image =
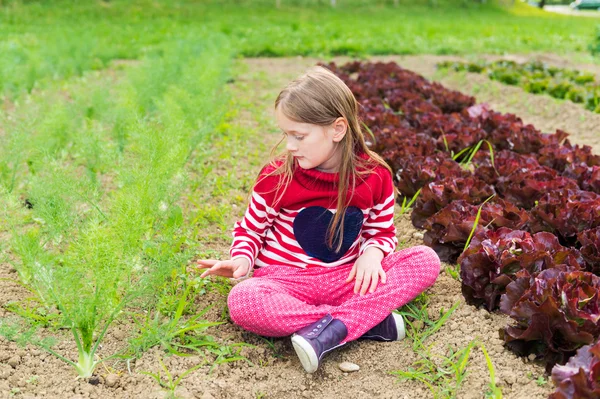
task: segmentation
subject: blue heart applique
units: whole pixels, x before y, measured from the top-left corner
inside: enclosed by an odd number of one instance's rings
[[[358,208],[353,206],[347,208],[344,220],[344,233],[341,250],[338,252],[328,248],[326,244],[327,231],[334,214],[326,208],[318,206],[312,206],[304,209],[296,215],[293,225],[293,230],[296,240],[305,252],[307,254],[324,262],[329,263],[339,260],[350,248],[360,233],[362,226],[364,217],[362,211]],[[336,233],[334,240],[334,246],[337,241],[340,233]]]

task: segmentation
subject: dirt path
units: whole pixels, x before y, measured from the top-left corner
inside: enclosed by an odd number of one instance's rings
[[[301,367],[287,338],[275,339],[271,343],[232,324],[227,320],[225,297],[216,291],[197,298],[198,310],[210,304],[217,305],[206,315],[209,320],[227,322],[208,331],[223,343],[245,342],[254,345],[241,351],[254,365],[241,361],[219,365],[211,374],[208,367],[200,368],[183,379],[176,392],[179,397],[208,399],[229,398],[429,398],[434,397],[422,383],[414,381],[400,381],[390,371],[408,369],[417,358],[408,339],[394,343],[353,342],[328,356],[320,370],[308,376]],[[152,349],[131,365],[131,376],[123,364],[100,367],[101,384],[95,386],[77,379],[69,366],[33,347],[19,348],[16,344],[0,339],[0,398],[160,398],[166,395],[152,378],[139,372],[163,372],[158,362],[161,358],[175,378],[201,360],[197,357],[168,357],[158,348]],[[225,139],[215,143],[216,153],[235,154],[236,164],[215,162],[215,174],[230,174],[231,181],[251,181],[268,155],[268,151],[279,139],[272,108],[276,95],[284,85],[319,60],[298,57],[281,59],[249,59],[241,61],[246,65],[231,86],[236,104],[244,110],[234,119],[232,128],[244,132],[235,140]],[[427,341],[433,354],[448,355],[449,348],[455,351],[465,347],[474,339],[481,341],[489,352],[496,370],[496,382],[506,398],[544,399],[552,390],[552,384],[539,379],[543,374],[543,367],[516,356],[504,349],[497,330],[508,322],[506,316],[488,313],[465,304],[460,291],[460,284],[444,271],[430,291],[429,315],[433,319],[459,301],[459,306],[447,323]],[[504,86],[477,75],[440,76],[435,69],[435,62],[449,57],[420,56],[416,57],[380,57],[376,59],[392,60],[429,78],[440,79],[443,84],[475,95],[496,110],[513,112],[545,131],[566,127],[574,143],[593,145],[596,152],[600,152],[598,135],[599,117],[579,107],[571,108],[569,103],[560,103],[549,97],[528,95],[518,88]],[[467,367],[468,373],[457,396],[466,399],[485,397],[490,377],[483,354],[480,349],[474,349]],[[397,213],[398,237],[404,247],[422,243],[422,235],[412,226],[407,215]],[[104,343],[100,355],[105,356],[120,348],[133,327],[126,322],[111,330]],[[245,194],[242,183],[232,194],[206,198],[207,205],[227,204],[232,210],[228,223],[232,224],[245,210],[228,197]],[[27,292],[16,284],[4,281],[0,287],[0,305],[27,296]],[[225,232],[213,227],[215,239],[203,240],[201,244],[227,257],[228,243],[217,235]],[[360,371],[349,374],[340,371],[337,364],[347,360],[360,365]],[[0,278],[15,279],[16,275],[8,264],[0,264]],[[76,354],[65,332],[64,339],[69,341],[57,347],[65,353]],[[344,63],[348,58],[335,58],[336,63]],[[115,381],[107,382],[108,375],[114,375]],[[0,309],[0,317],[7,314]]]

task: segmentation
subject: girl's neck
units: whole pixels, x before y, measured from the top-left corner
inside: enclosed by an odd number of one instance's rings
[[[332,156],[327,161],[320,165],[314,168],[320,172],[329,173],[338,173],[341,161],[341,146],[336,146],[335,150]]]

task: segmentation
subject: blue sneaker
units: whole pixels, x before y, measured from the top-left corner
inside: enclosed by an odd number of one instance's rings
[[[342,346],[341,341],[346,338],[348,332],[347,328],[343,322],[337,319],[333,319],[332,315],[328,314],[317,321],[293,334],[291,340],[294,349],[303,367],[307,373],[314,373],[318,368],[324,355],[336,348]]]
[[[405,331],[405,325],[402,315],[395,313],[391,313],[381,322],[360,337],[359,340],[366,339],[378,341],[398,341],[404,339],[406,334]]]

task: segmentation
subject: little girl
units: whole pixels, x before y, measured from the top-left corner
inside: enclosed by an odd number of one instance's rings
[[[255,269],[253,276],[234,286],[227,299],[231,320],[246,330],[265,336],[278,337],[291,335],[292,344],[304,369],[309,373],[316,371],[324,355],[334,349],[359,338],[386,341],[401,340],[405,335],[403,318],[392,311],[409,302],[435,282],[440,270],[440,259],[430,247],[418,246],[395,252],[397,241],[394,220],[395,191],[390,168],[378,155],[367,148],[358,117],[358,104],[353,94],[343,81],[326,68],[317,65],[283,88],[275,102],[276,119],[287,143],[285,152],[265,166],[259,173],[248,208],[242,220],[235,223],[229,261],[198,260],[201,269],[209,268],[200,276],[217,275],[238,279],[247,276]]]

